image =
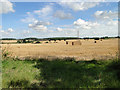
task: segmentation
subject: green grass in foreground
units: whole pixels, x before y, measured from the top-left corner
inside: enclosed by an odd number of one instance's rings
[[[6,60],[2,61],[2,84],[2,88],[19,88],[17,87],[24,88],[119,88],[120,86],[120,61],[94,61],[96,60],[88,61],[75,61],[71,59],[72,60],[58,60],[50,61],[42,59],[38,59],[40,60],[27,60],[23,61],[17,60]]]

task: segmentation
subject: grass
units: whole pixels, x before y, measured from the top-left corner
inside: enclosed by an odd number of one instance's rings
[[[3,60],[2,63],[2,86],[4,88],[119,88],[120,86],[120,61],[115,61],[111,60],[105,61],[98,61],[94,60],[88,61],[76,61],[73,59],[57,59],[52,61],[44,60],[46,59],[32,60],[23,60],[25,61],[18,60],[14,60],[8,59],[10,60]]]

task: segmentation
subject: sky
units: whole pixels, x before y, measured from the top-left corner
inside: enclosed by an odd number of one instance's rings
[[[1,3],[0,8],[0,15],[2,15],[2,25],[0,22],[0,32],[2,36],[2,38],[16,38],[35,37],[39,38],[56,37],[77,37],[77,33],[79,30],[79,37],[94,37],[113,36],[118,36],[118,3],[116,2],[11,2],[7,0],[5,0],[2,2],[3,0],[0,0]]]

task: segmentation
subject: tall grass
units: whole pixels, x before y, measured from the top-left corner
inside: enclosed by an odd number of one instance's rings
[[[11,59],[2,61],[3,73],[2,84],[3,82],[3,88],[119,88],[120,86],[120,61],[115,61],[111,60],[105,61],[98,61],[94,60],[88,61],[76,61],[73,59],[56,59],[52,61],[46,60],[47,59],[30,60],[26,60],[22,61],[18,60],[9,60]]]

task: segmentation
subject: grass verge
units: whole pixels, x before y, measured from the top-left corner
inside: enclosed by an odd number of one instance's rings
[[[46,59],[32,60],[23,60],[25,61],[17,60],[13,60],[9,59],[7,60],[3,60],[2,63],[2,88],[119,88],[120,86],[120,61],[111,60],[105,61],[98,61],[94,60],[88,61],[76,61],[73,59],[68,60],[66,59],[64,60],[63,58],[62,60],[58,59],[52,61],[44,60]]]

